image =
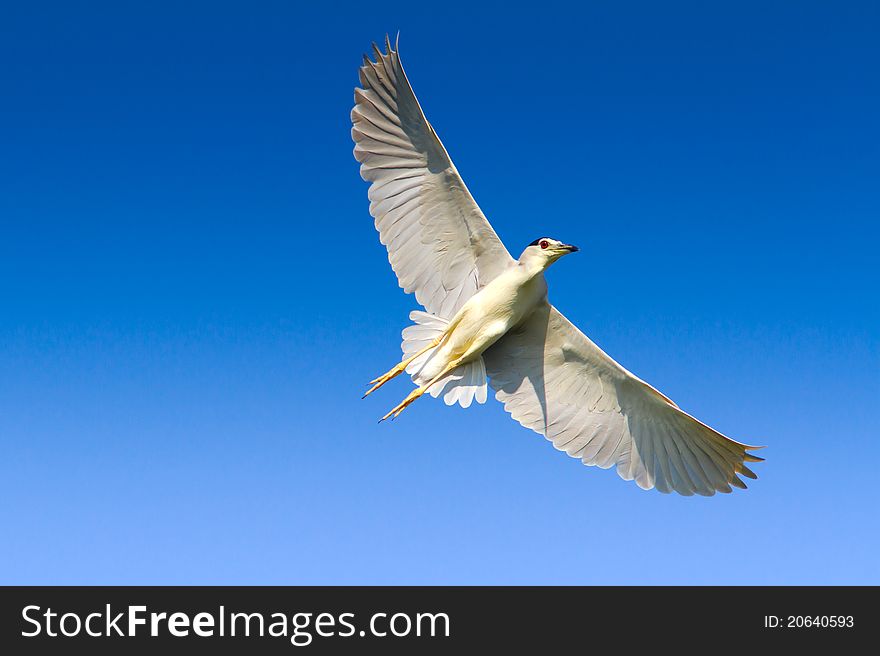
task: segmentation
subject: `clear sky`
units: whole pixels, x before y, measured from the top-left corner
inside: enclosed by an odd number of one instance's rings
[[[880,212],[880,17],[876,3],[530,3],[428,3],[155,3],[5,4],[0,29],[0,583],[420,584],[880,583],[878,501],[880,362],[877,249]],[[402,378],[362,402],[363,384],[398,361],[400,335],[416,300],[399,290],[367,211],[366,188],[351,153],[349,112],[361,56],[372,41],[399,30],[403,60],[422,104],[478,201],[512,253],[546,233],[583,248],[548,272],[551,300],[611,355],[697,416],[737,440],[767,445],[749,490],[707,499],[660,495],[573,460],[508,418],[496,401],[465,410],[422,399],[393,424],[375,422],[412,387]]]

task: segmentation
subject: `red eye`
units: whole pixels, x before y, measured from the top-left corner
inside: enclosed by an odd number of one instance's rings
[[[546,240],[541,240],[539,244],[541,249],[547,249],[549,246],[549,242]]]

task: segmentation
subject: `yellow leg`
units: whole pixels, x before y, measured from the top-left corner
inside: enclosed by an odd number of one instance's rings
[[[462,358],[457,358],[449,364],[436,376],[430,381],[424,385],[414,390],[399,404],[380,419],[380,422],[390,418],[395,418],[400,415],[403,411],[407,407],[429,390],[431,386],[456,368],[461,364]]]
[[[403,360],[389,371],[373,380],[369,384],[373,386],[361,397],[364,398],[376,390],[389,381],[405,371],[406,367],[415,359],[429,350],[439,345],[445,337],[445,333],[435,339],[427,346],[411,356]]]

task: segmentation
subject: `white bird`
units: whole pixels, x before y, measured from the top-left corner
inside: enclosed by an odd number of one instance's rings
[[[621,478],[634,481],[642,488],[689,495],[731,491],[731,486],[747,488],[738,475],[757,478],[745,463],[763,460],[747,452],[757,448],[731,440],[679,409],[675,403],[610,358],[548,302],[544,269],[578,248],[544,236],[526,247],[517,261],[512,258],[474,200],[422,110],[404,72],[397,49],[386,36],[384,55],[374,43],[375,62],[365,55],[352,112],[354,151],[363,178],[369,182],[370,211],[401,287],[426,309],[409,314],[414,324],[402,330],[404,360],[374,381],[366,396],[406,370],[418,387],[381,419],[396,417],[425,392],[443,397],[447,405],[487,401],[487,380],[510,415],[524,426],[544,435],[555,447],[591,466],[616,467]]]

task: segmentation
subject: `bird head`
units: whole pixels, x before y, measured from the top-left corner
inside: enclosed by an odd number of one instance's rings
[[[519,259],[520,263],[529,264],[536,264],[545,269],[558,259],[565,255],[578,251],[578,247],[547,237],[542,237],[534,241],[525,248]]]

